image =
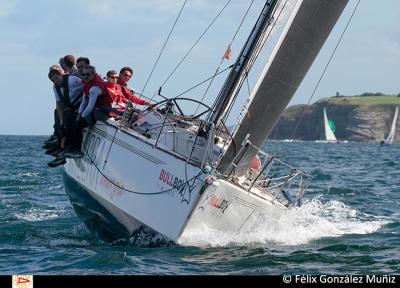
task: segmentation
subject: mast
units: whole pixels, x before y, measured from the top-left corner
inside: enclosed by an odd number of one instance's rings
[[[247,112],[234,135],[230,145],[218,164],[217,169],[220,173],[228,174],[232,171],[239,176],[244,174],[258,151],[256,147],[261,147],[296,91],[344,9],[349,0],[299,0],[296,5],[281,35],[254,88],[250,97],[250,103]],[[252,145],[246,148],[240,157],[235,157],[242,143],[247,137]],[[235,166],[231,164],[235,159]]]
[[[226,113],[235,97],[239,91],[247,72],[245,69],[255,50],[256,45],[262,36],[263,32],[269,24],[272,13],[277,2],[277,0],[267,0],[257,21],[254,26],[241,51],[237,58],[237,59],[217,97],[213,105],[213,110],[208,119],[213,122],[215,126],[217,126]]]

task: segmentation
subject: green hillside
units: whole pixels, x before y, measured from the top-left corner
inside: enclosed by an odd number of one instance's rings
[[[324,102],[329,104],[342,105],[340,104],[349,105],[400,105],[400,97],[396,95],[384,95],[380,96],[366,95],[361,96],[336,96],[328,98],[323,98],[315,103],[322,103]]]
[[[285,139],[316,140],[323,139],[324,135],[324,130],[323,111],[325,108],[329,119],[333,121],[337,129],[335,133],[336,137],[341,140],[358,141],[379,141],[388,136],[392,122],[396,106],[400,106],[400,95],[385,95],[381,93],[365,93],[361,95],[351,96],[335,96],[321,99],[313,104],[309,105],[300,104],[291,106],[287,108],[273,130],[270,135],[270,139]],[[395,142],[400,142],[400,122],[395,129],[399,131],[395,135]]]

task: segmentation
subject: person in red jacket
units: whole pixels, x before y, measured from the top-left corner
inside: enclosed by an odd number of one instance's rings
[[[118,78],[118,74],[115,70],[111,70],[107,72],[106,76],[107,82],[105,82],[105,85],[109,93],[113,100],[112,106],[119,111],[123,111],[125,109],[125,105],[127,101],[122,91],[122,87],[117,83]]]
[[[127,83],[131,78],[133,74],[133,69],[129,67],[125,67],[121,68],[119,76],[117,82],[120,86],[124,97],[121,101],[124,103],[124,107],[129,100],[133,103],[140,105],[153,106],[151,103],[134,95],[134,94],[133,90],[129,89],[127,85]]]
[[[84,85],[84,96],[81,105],[80,104],[77,120],[78,122],[82,117],[86,120],[90,126],[94,124],[90,120],[90,115],[94,121],[99,120],[103,121],[107,119],[112,107],[111,105],[113,100],[100,76],[96,72],[95,67],[89,65],[83,69],[82,75],[84,78],[85,87]]]

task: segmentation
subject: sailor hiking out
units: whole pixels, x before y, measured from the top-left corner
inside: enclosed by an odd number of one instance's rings
[[[112,97],[110,96],[104,83],[97,73],[95,67],[89,65],[84,68],[82,75],[84,79],[84,96],[74,123],[74,132],[71,146],[71,150],[67,156],[71,158],[79,158],[83,156],[81,150],[82,134],[82,130],[84,127],[93,126],[97,120],[105,121],[109,118],[109,114],[112,110]]]
[[[72,144],[74,124],[74,121],[76,117],[76,111],[81,103],[84,85],[82,80],[78,77],[72,75],[64,74],[59,69],[52,69],[48,74],[49,79],[54,83],[53,88],[56,101],[56,108],[58,119],[56,119],[55,124],[58,136],[60,139],[58,150],[57,152],[67,152]],[[53,164],[51,161],[48,166],[64,162],[63,157],[56,157]]]

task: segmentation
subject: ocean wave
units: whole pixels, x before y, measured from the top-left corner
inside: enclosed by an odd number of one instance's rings
[[[338,237],[350,234],[366,234],[373,233],[381,228],[391,222],[385,217],[381,217],[369,215],[361,213],[339,201],[333,200],[323,203],[317,197],[311,201],[305,203],[302,207],[293,209],[284,214],[279,221],[264,219],[260,220],[261,225],[257,225],[260,229],[248,231],[240,233],[225,233],[205,227],[187,232],[183,235],[182,242],[184,245],[203,246],[234,246],[253,245],[260,246],[289,245],[301,245],[309,243],[313,241],[328,237]]]

